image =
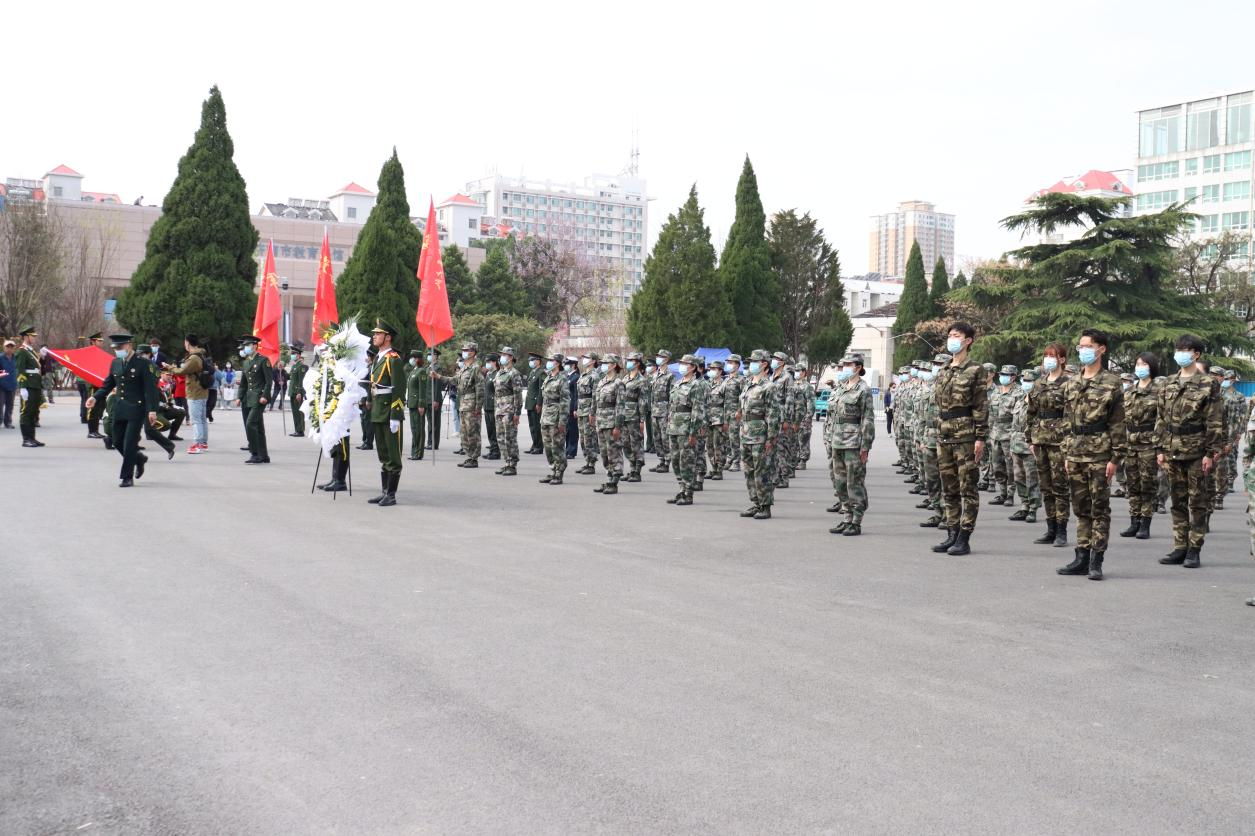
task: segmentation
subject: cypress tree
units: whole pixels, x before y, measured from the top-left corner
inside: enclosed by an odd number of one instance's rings
[[[968,286],[968,282],[967,278],[962,270],[960,270],[951,286],[951,290],[957,290]]]
[[[780,319],[781,292],[771,266],[771,251],[765,235],[766,218],[752,165],[747,155],[737,186],[735,217],[719,261],[719,276],[732,308],[734,327],[729,346],[743,353],[761,347],[775,348],[782,345],[784,337]]]
[[[485,260],[478,270],[476,283],[477,301],[472,307],[475,314],[496,314],[518,317],[524,316],[528,311],[528,301],[525,289],[517,276],[512,270],[504,246],[490,247]]]
[[[192,332],[209,341],[210,347],[219,357],[233,349],[235,337],[250,332],[255,311],[258,235],[250,219],[245,183],[233,160],[233,142],[227,129],[224,102],[216,85],[202,105],[201,124],[190,147],[178,163],[178,173],[163,203],[163,214],[155,222],[147,240],[145,256],[137,268],[128,287],[118,296],[117,320],[141,338],[159,337],[166,343],[180,344],[183,336]]]
[[[901,366],[923,358],[927,353],[927,347],[914,336],[906,336],[914,333],[917,324],[932,318],[933,310],[929,295],[920,248],[917,240],[912,244],[906,268],[903,292],[899,301],[893,331],[897,338],[895,342],[894,367]]]
[[[678,356],[702,346],[723,346],[729,344],[733,328],[732,310],[716,272],[714,249],[694,185],[686,202],[668,218],[645,265],[643,285],[633,296],[628,312],[628,334],[634,345],[649,354],[666,347]]]
[[[478,296],[475,281],[462,250],[456,244],[452,244],[442,250],[442,263],[445,275],[446,291],[452,316],[468,315],[478,308]]]
[[[369,331],[376,318],[383,318],[399,331],[393,346],[403,354],[420,344],[415,322],[419,287],[416,277],[418,255],[421,250],[421,235],[411,220],[404,179],[404,172],[394,147],[392,155],[383,165],[378,180],[378,200],[359,236],[357,243],[337,283],[337,303],[342,318],[357,314],[361,329]]]
[[[940,316],[944,311],[944,298],[951,290],[945,263],[943,258],[939,257],[935,264],[930,292],[930,299],[933,309],[933,316]]]

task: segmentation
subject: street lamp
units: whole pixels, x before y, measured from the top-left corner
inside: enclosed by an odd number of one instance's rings
[[[291,345],[291,314],[289,308],[290,300],[289,287],[289,283],[285,278],[280,285],[282,298],[283,314],[283,343]]]

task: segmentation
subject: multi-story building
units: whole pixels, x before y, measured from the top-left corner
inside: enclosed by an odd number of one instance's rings
[[[1025,199],[1026,204],[1046,194],[1053,193],[1070,193],[1085,197],[1130,198],[1134,193],[1127,184],[1133,180],[1134,171],[1130,169],[1107,171],[1094,169],[1077,176],[1064,177],[1051,186],[1035,191]],[[1047,234],[1031,234],[1025,238],[1025,244],[1051,243],[1056,244],[1075,240],[1085,233],[1085,229],[1080,227],[1070,227]],[[1117,216],[1128,217],[1133,213],[1133,204],[1127,203],[1116,212]]]
[[[630,175],[614,176],[594,175],[586,178],[583,185],[536,181],[494,175],[467,183],[465,191],[470,200],[482,207],[481,228],[483,237],[497,237],[503,229],[558,241],[605,272],[608,290],[612,290],[617,301],[627,302],[643,281],[643,263],[648,250],[648,200],[645,181]]]
[[[469,249],[472,242],[476,242],[483,237],[498,237],[487,235],[482,220],[485,211],[483,205],[464,194],[457,193],[436,205],[437,222],[441,229],[440,236],[442,247],[455,244],[464,251]]]
[[[1249,268],[1254,249],[1251,245],[1252,228],[1255,223],[1255,168],[1252,159],[1255,149],[1255,91],[1250,89],[1139,111],[1136,214],[1152,213],[1178,201],[1190,201],[1190,210],[1200,215],[1192,234],[1203,239],[1228,231],[1245,238],[1237,256],[1246,259]]]
[[[842,280],[845,292],[845,309],[851,317],[871,311],[893,302],[899,301],[904,284],[899,281],[886,281],[878,274],[873,273],[868,275],[848,277]]]
[[[938,257],[944,259],[948,275],[955,274],[955,251],[954,247],[955,215],[937,212],[933,203],[915,200],[901,203],[897,211],[873,216],[869,240],[868,272],[879,273],[888,278],[903,278],[912,244],[918,241],[926,273],[930,277]]]

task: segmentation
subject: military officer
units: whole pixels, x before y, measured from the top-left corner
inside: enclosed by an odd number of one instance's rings
[[[632,352],[626,356],[626,373],[624,377],[624,420],[623,449],[628,469],[628,473],[624,481],[633,483],[641,481],[641,472],[644,462],[643,436],[642,425],[648,425],[648,416],[645,410],[648,404],[650,383],[643,371],[643,355],[639,352]]]
[[[351,449],[350,438],[347,432],[331,450],[332,474],[330,481],[318,486],[320,490],[335,492],[348,490],[347,478],[349,470]],[[324,342],[316,347],[313,367],[315,374],[321,375],[321,366],[325,363],[329,366],[334,366],[335,360],[326,341],[341,328],[338,323],[331,322],[324,325]],[[320,408],[320,404],[311,404],[311,409]]]
[[[544,358],[540,355],[533,352],[528,353],[527,391],[524,405],[528,416],[531,445],[526,452],[530,454],[539,454],[544,452],[544,447],[541,435],[540,415],[541,411],[541,388],[546,374],[543,368]]]
[[[740,390],[738,423],[742,465],[751,504],[740,516],[744,518],[770,519],[774,496],[774,483],[771,472],[771,458],[779,435],[781,420],[779,400],[769,376],[770,353],[763,349],[757,349],[751,352],[747,378]]]
[[[19,423],[22,439],[22,447],[33,448],[46,446],[35,438],[39,419],[39,412],[44,402],[44,392],[40,358],[34,346],[38,331],[33,327],[28,327],[20,333],[20,343],[13,358],[17,376],[16,380],[20,402],[20,416]]]
[[[837,502],[845,512],[845,519],[830,529],[830,533],[854,536],[861,535],[861,522],[868,506],[865,480],[867,460],[875,437],[875,415],[871,391],[863,379],[865,369],[861,355],[847,355],[840,360],[836,384],[828,401],[828,414],[824,429],[824,444],[829,460],[829,470]]]
[[[1033,542],[1037,544],[1049,544],[1055,547],[1066,547],[1070,499],[1070,494],[1061,446],[1068,431],[1064,422],[1064,385],[1069,378],[1065,365],[1067,353],[1062,343],[1051,343],[1043,350],[1042,373],[1029,392],[1026,413],[1026,435],[1034,455],[1047,519],[1047,531]]]
[[[1082,332],[1077,348],[1081,371],[1064,384],[1065,424],[1068,433],[1063,448],[1073,510],[1077,518],[1075,559],[1056,571],[1063,575],[1088,575],[1091,580],[1103,580],[1103,564],[1108,543],[1110,523],[1110,484],[1116,469],[1118,454],[1125,446],[1125,429],[1122,385],[1118,375],[1102,367],[1108,345],[1108,336],[1098,329],[1087,329]]]
[[[541,389],[541,405],[540,420],[545,453],[551,469],[550,474],[540,479],[541,484],[561,485],[567,462],[566,451],[567,420],[571,407],[570,384],[563,370],[564,355],[555,353],[545,359],[545,376]]]
[[[1125,447],[1119,452],[1125,470],[1130,519],[1129,527],[1120,532],[1120,536],[1148,539],[1151,520],[1155,512],[1158,473],[1156,428],[1159,390],[1163,380],[1158,375],[1158,358],[1153,352],[1143,352],[1136,357],[1133,376],[1135,381],[1123,394],[1125,421]]]
[[[1035,460],[1027,437],[1027,423],[1028,393],[1033,387],[1038,376],[1036,370],[1026,369],[1020,376],[1018,390],[1012,402],[1012,419],[1010,443],[1010,451],[1015,488],[1020,498],[1020,508],[1008,517],[1011,521],[1037,522],[1037,510],[1042,504],[1040,481]]]
[[[101,439],[105,438],[100,432],[100,426],[105,407],[105,400],[96,401],[95,408],[85,409],[85,417],[88,428],[87,437],[91,439]],[[89,344],[105,351],[103,345],[104,340],[100,331],[88,336]],[[86,393],[90,397],[92,390],[91,384],[86,384]]]
[[[988,432],[988,383],[986,371],[968,355],[975,336],[975,329],[966,322],[956,321],[948,328],[947,353],[952,355],[951,364],[942,369],[934,388],[938,411],[938,466],[941,482],[947,538],[932,548],[934,552],[962,556],[970,553],[969,541],[977,520],[979,507],[978,470]]]
[[[359,403],[359,418],[362,434],[362,444],[358,445],[357,450],[375,450],[374,437],[374,426],[371,416],[371,400],[368,393]],[[378,356],[378,347],[372,343],[367,350],[367,360],[368,366],[373,367]],[[369,377],[362,383],[369,391]]]
[[[446,378],[439,374],[438,367],[440,351],[434,347],[427,350],[426,361],[428,372],[427,382],[428,386],[425,400],[427,407],[427,438],[426,449],[439,450],[444,395],[447,387]]]
[[[402,469],[402,450],[405,394],[405,377],[400,356],[391,345],[398,333],[394,326],[382,319],[378,319],[372,331],[372,343],[378,350],[370,372],[370,415],[374,431],[376,449],[381,468],[381,494],[367,501],[383,508],[396,505],[396,494]]]
[[[288,391],[293,419],[293,431],[290,435],[294,437],[303,437],[305,433],[305,418],[300,408],[306,397],[306,392],[304,386],[304,380],[309,367],[305,364],[303,358],[304,347],[302,342],[294,342],[291,347],[291,364],[289,372],[289,378]]]
[[[157,424],[158,393],[152,363],[134,353],[133,337],[128,334],[117,334],[109,337],[116,356],[108,375],[87,403],[89,410],[99,401],[116,394],[110,413],[114,446],[123,458],[119,487],[132,487],[134,478],[143,477],[147,458],[138,450],[140,431],[146,421],[149,426]]]
[[[1180,369],[1177,374],[1166,378],[1159,391],[1156,428],[1159,465],[1167,471],[1171,491],[1174,550],[1159,563],[1198,569],[1212,509],[1211,487],[1207,478],[1227,443],[1224,421],[1224,406],[1218,383],[1198,367],[1205,347],[1201,339],[1191,334],[1184,334],[1175,341],[1174,361]]]
[[[499,360],[498,355],[490,353],[484,357],[483,409],[485,433],[488,441],[488,451],[484,454],[484,458],[490,460],[497,460],[501,458],[497,434],[495,388],[495,377],[499,369]]]
[[[270,360],[256,351],[260,340],[255,336],[247,335],[240,338],[240,354],[244,359],[241,388],[237,404],[247,410],[246,429],[250,457],[245,464],[261,464],[270,462],[265,434],[264,413],[273,384],[273,372]]]
[[[577,474],[588,475],[595,473],[596,460],[599,453],[598,436],[595,412],[595,390],[600,377],[596,365],[601,360],[596,352],[587,352],[579,359],[580,373],[576,385],[577,398],[576,413],[578,420],[579,441],[585,458],[585,465],[576,471]]]
[[[696,453],[698,436],[704,421],[703,408],[704,404],[696,376],[699,363],[698,358],[691,354],[685,354],[680,362],[681,378],[671,389],[668,413],[669,445],[680,491],[666,502],[675,505],[692,505],[696,476]]]
[[[517,464],[519,459],[518,438],[518,428],[524,404],[524,393],[529,384],[515,367],[516,352],[511,346],[502,346],[499,352],[500,369],[496,372],[493,384],[496,409],[495,416],[497,442],[505,462],[504,466],[496,471],[497,475],[510,476],[517,475]]]
[[[674,384],[674,378],[668,366],[671,360],[671,352],[666,349],[660,349],[655,356],[655,371],[652,378],[650,399],[654,436],[654,446],[659,458],[659,463],[649,471],[658,473],[668,473],[670,457],[669,414],[671,390]]]
[[[411,349],[409,357],[406,378],[405,398],[411,432],[411,447],[408,459],[412,461],[423,459],[424,455],[427,402],[429,387],[428,369],[425,365],[423,351],[419,349]]]
[[[724,359],[723,390],[724,409],[727,426],[725,433],[725,456],[724,468],[730,472],[736,472],[741,470],[740,462],[739,423],[738,419],[740,394],[744,384],[744,379],[741,373],[742,357],[735,353]]]
[[[623,473],[623,460],[622,453],[624,426],[626,422],[625,403],[625,389],[622,377],[621,360],[617,354],[607,353],[601,360],[598,380],[594,394],[594,406],[593,413],[596,421],[600,454],[607,476],[607,481],[594,490],[605,495],[617,494],[617,487]]]

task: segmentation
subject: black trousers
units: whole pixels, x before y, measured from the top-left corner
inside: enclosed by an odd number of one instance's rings
[[[428,425],[428,438],[432,448],[438,450],[440,445],[441,415],[442,410],[440,405],[432,405],[428,407],[426,412]]]
[[[206,413],[207,421],[212,421],[213,411],[218,399],[218,393],[217,389],[210,389],[208,393],[206,409]]]
[[[579,418],[572,412],[568,417],[566,428],[566,457],[571,458],[577,456],[579,449]]]
[[[540,415],[536,408],[527,410],[529,430],[532,442],[532,449],[539,450],[543,449],[543,443],[541,434]]]
[[[499,450],[496,427],[495,410],[484,410],[484,419],[486,423],[486,432],[489,448],[489,455],[499,455]]]
[[[12,427],[12,422],[13,408],[16,390],[0,389],[0,419],[0,423],[5,427]]]
[[[139,462],[147,462],[147,457],[138,450],[141,429],[147,424],[146,417],[132,419],[116,417],[113,420],[113,441],[115,448],[122,457],[122,465],[119,478],[123,480],[134,478],[135,465]]]

